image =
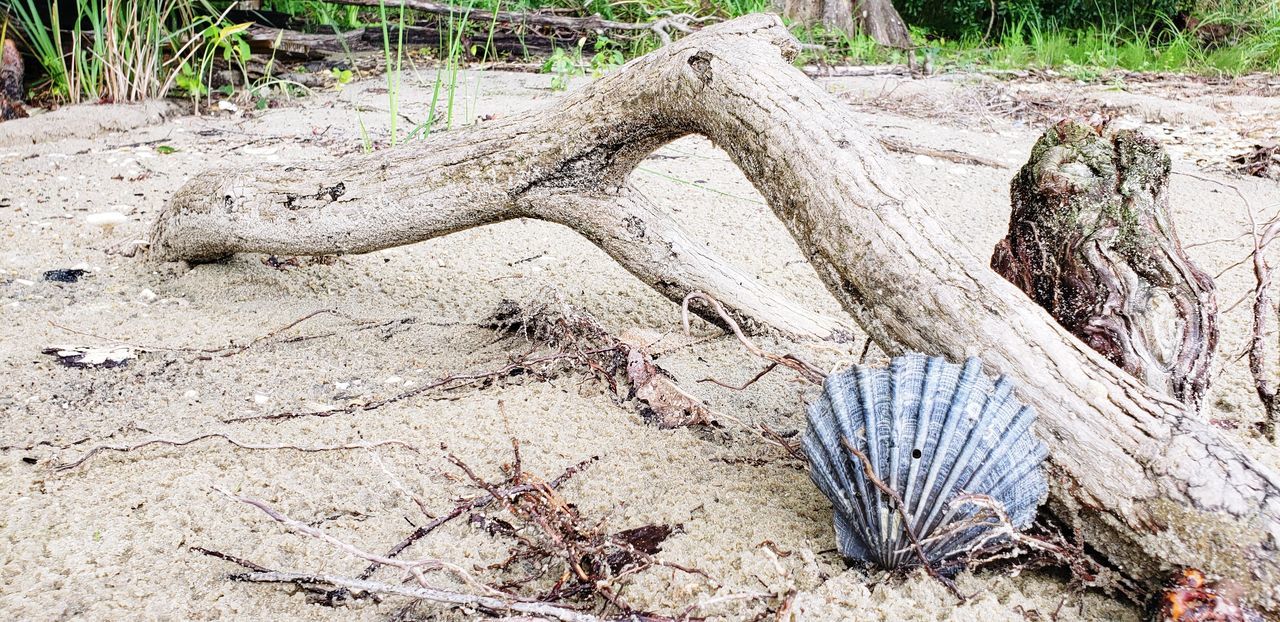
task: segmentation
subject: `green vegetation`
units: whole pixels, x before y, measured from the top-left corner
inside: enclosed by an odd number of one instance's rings
[[[319,25],[337,29],[341,31],[351,30],[362,26],[360,15],[360,7],[339,5],[332,4],[318,0],[265,0],[262,9],[287,14],[305,23]]]
[[[1055,69],[1083,79],[1095,79],[1115,70],[1190,72],[1233,76],[1250,72],[1280,72],[1280,3],[1273,0],[1108,0],[896,0],[912,29],[917,60],[929,60],[936,69]],[[217,0],[0,0],[0,10],[13,18],[25,46],[44,72],[36,90],[58,101],[131,101],[180,93],[199,99],[231,88],[212,89],[222,69],[241,74],[238,84],[262,106],[274,88],[289,94],[297,89],[270,77],[274,57],[268,61],[267,78],[252,83],[245,68],[251,56],[245,37],[246,24],[226,20],[233,2]],[[435,126],[452,127],[479,92],[479,84],[459,90],[462,64],[468,59],[490,60],[496,21],[486,18],[491,10],[525,11],[547,9],[624,21],[645,21],[674,11],[728,18],[769,9],[770,0],[458,0],[458,13],[446,16],[420,15],[391,0],[378,7],[354,7],[313,0],[265,0],[263,9],[291,15],[293,24],[342,31],[363,27],[381,29],[391,123],[391,141],[426,136]],[[599,75],[658,45],[655,36],[631,38],[590,37],[562,42],[543,65],[553,89],[565,88],[573,75]],[[441,33],[428,117],[407,133],[398,125],[403,67],[414,59],[404,52],[405,30],[410,25],[434,25]],[[826,45],[826,52],[806,56],[801,62],[854,63],[905,62],[907,52],[879,47],[867,38],[797,26],[794,30],[804,41]],[[339,88],[353,76],[337,73]]]
[[[57,98],[74,103],[81,101],[134,101],[166,95],[177,80],[181,61],[192,54],[191,47],[182,44],[185,35],[193,30],[194,18],[191,1],[173,0],[52,0],[49,19],[45,19],[36,0],[0,0],[0,8],[13,15],[21,26],[24,42],[46,74],[44,86]],[[70,24],[61,24],[60,17],[63,5],[72,9],[75,17]],[[60,36],[65,31],[70,37]]]
[[[1071,29],[1043,17],[1020,17],[1004,23],[991,37],[972,30],[957,37],[936,36],[918,27],[913,29],[918,56],[932,57],[936,66],[964,69],[1019,69],[1034,68],[1057,69],[1086,80],[1114,70],[1200,73],[1232,76],[1252,72],[1280,72],[1280,4],[1262,4],[1242,13],[1219,8],[1196,17],[1191,27],[1179,28],[1172,17],[1160,15],[1144,26],[1126,25],[1099,15],[1097,25]],[[866,37],[810,30],[799,33],[802,38],[825,44],[829,48],[824,58],[829,62],[882,63],[905,62],[905,52],[881,48]]]

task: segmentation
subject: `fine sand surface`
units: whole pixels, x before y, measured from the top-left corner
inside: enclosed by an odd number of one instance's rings
[[[154,263],[109,252],[145,235],[154,216],[187,177],[212,166],[340,157],[359,151],[361,122],[376,139],[387,134],[385,83],[375,78],[261,112],[178,117],[123,133],[67,132],[57,112],[22,122],[57,139],[5,143],[0,157],[0,446],[0,620],[387,620],[405,605],[398,598],[333,610],[283,587],[229,582],[234,565],[191,551],[205,546],[276,568],[355,575],[364,564],[321,543],[288,533],[259,512],[215,492],[216,486],[264,500],[290,515],[370,551],[383,551],[424,520],[394,478],[438,514],[474,491],[445,459],[441,444],[491,478],[510,457],[510,438],[520,439],[526,470],[549,478],[590,455],[601,460],[563,486],[563,496],[616,531],[655,522],[682,526],[664,545],[660,558],[704,571],[706,577],[659,567],[635,578],[624,594],[635,607],[674,615],[700,600],[746,592],[798,590],[793,609],[801,620],[1044,620],[1064,601],[1058,619],[1137,620],[1138,609],[1096,593],[1077,594],[1058,574],[984,571],[959,577],[960,590],[977,594],[963,605],[922,573],[901,581],[846,568],[834,550],[830,507],[804,473],[736,421],[717,429],[662,430],[644,423],[634,407],[585,374],[571,373],[543,382],[519,379],[480,389],[426,394],[371,411],[320,418],[224,423],[230,417],[327,408],[388,397],[451,373],[498,368],[524,344],[478,325],[503,300],[546,299],[552,289],[613,331],[661,336],[659,363],[718,412],[783,431],[802,430],[805,383],[777,372],[739,393],[696,380],[710,377],[741,384],[762,366],[712,327],[696,323],[694,341],[680,335],[680,312],[565,227],[516,220],[408,247],[281,270],[252,255],[195,267]],[[972,252],[986,258],[1008,224],[1008,181],[1043,128],[1023,120],[993,115],[935,118],[885,105],[883,83],[865,79],[824,82],[855,106],[869,133],[1001,160],[1010,168],[964,165],[901,153],[892,155],[936,213]],[[634,175],[643,190],[716,250],[780,290],[825,313],[841,313],[754,189],[710,142],[690,137],[663,148]],[[1194,260],[1218,278],[1223,332],[1206,416],[1243,431],[1262,414],[1239,354],[1247,339],[1252,275],[1238,263],[1248,252],[1246,208],[1229,183],[1268,218],[1280,207],[1278,183],[1205,172],[1175,148],[1173,215]],[[545,74],[466,74],[465,119],[556,102]],[[452,521],[406,553],[450,560],[481,577],[510,550],[507,542],[461,520]],[[128,445],[155,438],[184,439],[216,431],[243,443],[315,447],[396,440],[416,446],[309,453],[235,448],[222,440],[101,455],[69,472],[53,469],[100,444]],[[52,344],[109,345],[120,341],[145,348],[124,368],[72,369],[41,352]],[[861,344],[843,352],[766,339],[762,342],[829,367],[856,358]],[[413,122],[425,117],[430,85],[414,81],[402,96],[401,109]],[[324,308],[346,315],[322,314],[228,357],[193,351],[247,343]],[[731,601],[696,612],[725,620],[749,619],[763,607]],[[477,614],[424,604],[407,619],[470,619]],[[109,231],[85,224],[86,214],[120,210],[129,220]],[[90,273],[77,283],[44,282],[43,271],[76,266]],[[1275,463],[1276,450],[1248,441],[1252,449]],[[949,93],[973,88],[947,80]]]

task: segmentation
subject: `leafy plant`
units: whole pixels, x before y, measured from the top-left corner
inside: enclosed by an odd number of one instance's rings
[[[595,52],[590,63],[591,75],[597,78],[625,63],[625,58],[623,53],[613,41],[603,36],[599,36],[594,43]]]
[[[582,58],[581,51],[583,41],[569,53],[563,48],[555,48],[552,55],[543,63],[542,72],[552,74],[551,89],[557,91],[567,89],[571,78],[585,75],[582,65]]]

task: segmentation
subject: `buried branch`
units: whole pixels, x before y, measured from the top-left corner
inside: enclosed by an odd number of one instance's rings
[[[153,227],[151,253],[161,260],[209,260],[237,252],[312,254],[364,252],[405,244],[511,218],[538,218],[562,224],[585,236],[646,283],[678,303],[695,290],[718,298],[736,319],[797,336],[838,339],[843,324],[809,312],[767,289],[699,244],[629,186],[626,178],[642,160],[664,143],[689,134],[704,134],[720,147],[755,185],[834,297],[889,355],[909,348],[958,360],[977,354],[991,370],[1019,381],[1021,399],[1039,411],[1037,428],[1050,450],[1050,508],[1125,573],[1155,584],[1172,565],[1194,566],[1236,582],[1251,600],[1280,611],[1280,476],[1246,451],[1239,441],[1188,412],[1186,405],[1144,385],[1071,335],[1021,292],[969,252],[899,177],[882,147],[864,131],[848,109],[789,64],[801,48],[775,16],[754,15],[709,27],[628,64],[625,68],[540,108],[393,150],[327,162],[310,161],[198,175],[176,194]]]

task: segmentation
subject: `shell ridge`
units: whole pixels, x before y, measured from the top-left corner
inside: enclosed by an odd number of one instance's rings
[[[809,432],[815,440],[806,446],[818,448],[807,452],[811,461],[822,465],[822,473],[811,472],[811,476],[829,498],[842,500],[836,504],[835,528],[841,529],[840,521],[855,524],[864,549],[868,548],[872,540],[869,526],[873,524],[874,511],[866,494],[866,486],[860,467],[851,473],[849,457],[841,442],[843,438],[856,439],[855,425],[861,425],[865,421],[857,395],[858,388],[852,368],[830,376],[824,384],[824,399],[817,402],[809,409]],[[841,488],[849,493],[840,493]],[[854,399],[847,399],[851,393]],[[823,480],[816,479],[819,474]],[[849,515],[841,517],[842,512]]]
[[[949,502],[959,491],[962,476],[971,470],[969,466],[975,456],[981,454],[983,458],[987,458],[986,464],[995,464],[996,460],[990,460],[991,452],[981,452],[986,431],[999,422],[995,420],[1004,406],[1012,400],[1012,385],[1002,378],[984,398],[982,408],[963,441],[959,453],[953,461],[946,478],[940,489],[940,499]],[[933,506],[921,532],[925,534],[931,533],[939,524],[939,513],[947,503],[940,503]]]
[[[949,396],[948,404],[939,435],[929,462],[926,480],[922,492],[923,496],[913,523],[921,525],[919,513],[925,508],[933,507],[942,502],[943,493],[938,486],[938,477],[945,477],[944,469],[948,470],[949,460],[954,457],[952,439],[964,418],[963,413],[980,374],[981,363],[971,357],[965,363],[953,394]]]
[[[802,445],[811,462],[811,479],[835,504],[837,528],[841,520],[854,523],[864,542],[870,541],[865,525],[871,515],[866,505],[861,484],[850,479],[847,467],[846,453],[839,440],[848,433],[840,423],[848,421],[838,415],[845,391],[847,371],[841,374],[834,374],[828,378],[826,399],[815,401],[808,409],[809,428],[802,440]],[[861,515],[862,520],[854,521],[852,517]]]
[[[837,425],[838,435],[832,439],[829,449],[833,463],[852,475],[856,490],[859,496],[864,519],[863,526],[868,546],[874,541],[875,535],[871,526],[875,524],[875,506],[874,499],[861,464],[853,464],[854,459],[843,446],[842,440],[847,439],[852,444],[865,443],[867,430],[871,427],[867,419],[873,414],[865,406],[862,396],[864,386],[861,381],[858,368],[854,367],[841,374],[839,385],[831,387],[835,390],[832,414]],[[840,415],[846,413],[851,416],[847,418]]]
[[[876,472],[883,473],[880,448],[881,424],[885,418],[878,407],[876,398],[883,395],[878,386],[880,378],[887,376],[882,369],[863,367],[857,367],[856,372],[857,384],[859,388],[859,401],[865,414],[874,421],[868,420],[864,427],[865,437],[851,441],[866,458]],[[890,516],[884,511],[885,500],[883,494],[867,477],[862,488],[866,492],[869,508],[873,511],[872,523],[879,529],[871,529],[872,535],[878,545],[874,548],[876,552],[882,553],[891,538]],[[848,457],[857,473],[862,474],[865,469],[860,458],[850,452]]]
[[[1020,406],[1005,428],[1000,432],[993,451],[998,451],[1015,457],[1028,454],[1028,447],[1023,439],[1034,421],[1034,411],[1027,406]],[[968,477],[961,485],[965,490],[972,492],[990,491],[995,483],[987,481],[991,470],[998,461],[992,460],[983,464]],[[1031,442],[1039,442],[1032,437]]]
[[[921,420],[917,422],[916,437],[912,452],[920,451],[919,457],[911,461],[904,498],[914,528],[917,524],[918,510],[922,495],[923,483],[919,479],[920,470],[923,466],[926,472],[932,453],[928,443],[935,438],[932,432],[934,425],[934,412],[937,407],[937,396],[943,393],[950,394],[955,388],[948,389],[944,383],[954,379],[948,378],[953,367],[940,357],[932,357],[927,360],[924,382],[922,384],[919,411]]]
[[[908,475],[907,470],[912,460],[910,439],[914,439],[918,420],[911,415],[919,408],[920,388],[924,380],[925,356],[919,354],[910,354],[893,360],[890,366],[891,382],[889,456],[889,472],[888,488],[900,492]],[[898,528],[894,535],[894,563],[900,562],[900,554],[896,552],[900,549],[905,535],[905,528]],[[895,506],[892,513],[900,519],[909,512],[899,512]]]

